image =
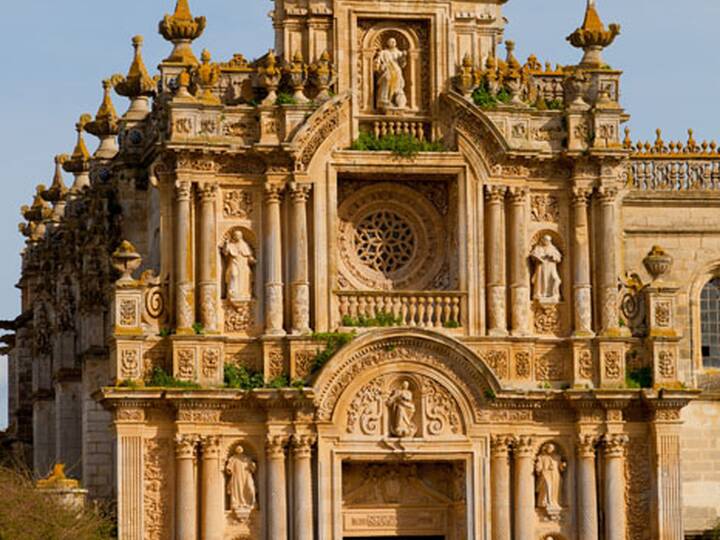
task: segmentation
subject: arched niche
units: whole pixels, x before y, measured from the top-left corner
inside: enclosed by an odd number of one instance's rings
[[[383,112],[377,106],[376,92],[377,84],[374,62],[378,52],[386,48],[389,39],[395,39],[400,50],[407,52],[407,63],[403,69],[407,107],[401,112],[410,113],[418,113],[427,108],[425,97],[429,89],[423,87],[423,68],[427,68],[424,61],[426,43],[422,33],[422,25],[414,24],[402,21],[391,21],[377,22],[365,21],[364,25],[365,29],[361,45],[359,70],[361,78],[362,112],[366,114],[379,114]]]
[[[500,384],[488,367],[469,349],[447,336],[417,329],[388,329],[369,333],[358,338],[334,356],[318,375],[314,383],[318,421],[338,426],[349,438],[421,439],[426,440],[463,437],[469,427],[481,421],[482,409],[487,407],[487,395],[500,391]],[[404,389],[406,382],[414,407],[409,414],[416,431],[410,435],[393,427],[394,412],[390,403],[394,394]]]

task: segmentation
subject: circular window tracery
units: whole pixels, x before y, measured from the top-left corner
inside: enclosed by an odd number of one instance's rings
[[[348,196],[339,207],[338,212],[340,220],[338,229],[339,269],[344,289],[367,290],[423,290],[441,270],[446,259],[445,232],[445,224],[439,213],[422,194],[401,184],[377,183],[359,189]]]
[[[399,271],[407,265],[413,257],[415,249],[415,238],[411,225],[402,217],[395,212],[387,210],[379,210],[368,215],[358,223],[355,229],[355,245],[358,258],[367,266],[386,275]]]

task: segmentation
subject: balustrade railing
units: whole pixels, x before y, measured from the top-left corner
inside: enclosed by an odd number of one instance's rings
[[[630,162],[627,170],[629,187],[642,191],[720,191],[720,151],[716,143],[704,141],[699,144],[694,138],[693,133],[690,129],[688,142],[663,142],[661,131],[657,130],[657,137],[654,143],[632,143],[629,138],[629,133],[626,129],[625,147],[632,151]]]
[[[395,325],[431,328],[456,328],[464,326],[465,305],[466,293],[441,291],[415,292],[357,291],[341,291],[336,293],[338,297],[339,316],[346,326],[358,325],[357,321],[371,321],[375,319],[393,317]]]

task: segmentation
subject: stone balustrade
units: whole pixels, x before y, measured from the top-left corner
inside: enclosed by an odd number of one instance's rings
[[[466,326],[464,322],[466,293],[439,291],[418,292],[352,291],[337,292],[340,318],[346,320],[373,319],[383,314],[391,315],[399,321],[399,325],[429,328],[453,328]]]
[[[697,158],[689,159],[684,158],[674,159],[663,157],[647,156],[649,157],[632,157],[628,170],[628,182],[634,189],[644,191],[689,191],[720,190],[720,157]]]

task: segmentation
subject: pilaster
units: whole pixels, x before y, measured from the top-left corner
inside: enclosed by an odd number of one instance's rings
[[[176,201],[175,216],[175,315],[177,334],[191,334],[193,331],[192,327],[195,322],[194,264],[191,217],[191,182],[184,180],[175,182],[175,197]]]
[[[265,228],[264,232],[265,302],[265,333],[269,335],[285,335],[283,316],[284,309],[283,294],[282,266],[281,222],[280,207],[283,190],[281,186],[266,183],[265,190]]]
[[[505,208],[504,203],[507,190],[506,186],[485,186],[485,193],[487,204],[487,251],[486,255],[487,267],[487,295],[488,317],[488,335],[493,336],[507,336],[507,314],[506,310],[507,296],[507,291],[505,273],[505,237],[504,216]]]
[[[218,263],[216,203],[218,188],[216,183],[205,183],[199,189],[200,199],[199,263],[199,281],[200,321],[206,332],[211,333],[218,332]]]

